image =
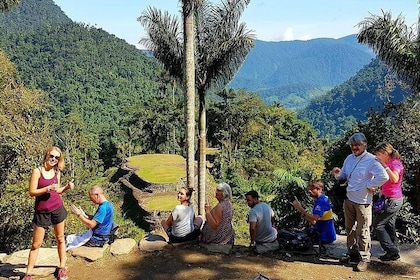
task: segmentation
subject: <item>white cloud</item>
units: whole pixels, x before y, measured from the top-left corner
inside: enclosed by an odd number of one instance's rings
[[[303,35],[303,36],[299,38],[299,40],[308,41],[306,40],[310,40],[313,38],[308,34],[307,34]]]
[[[282,37],[283,37],[282,40],[285,41],[289,41],[294,40],[293,29],[290,27],[289,26],[283,34]]]
[[[308,34],[301,35],[297,35],[292,27],[288,27],[283,33],[276,32],[269,35],[267,34],[258,39],[265,41],[263,40],[274,41],[285,41],[302,40],[304,41],[313,39],[312,38],[312,36]]]

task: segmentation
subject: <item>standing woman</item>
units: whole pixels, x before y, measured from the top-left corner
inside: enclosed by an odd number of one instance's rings
[[[382,247],[386,254],[379,257],[382,261],[398,260],[400,258],[398,244],[398,239],[396,235],[395,225],[398,212],[401,208],[403,203],[403,197],[401,184],[404,171],[404,167],[401,161],[399,153],[388,143],[381,143],[374,150],[378,161],[382,164],[389,176],[389,180],[382,185],[382,196],[384,196],[386,206],[383,211],[375,215],[373,223],[373,227],[376,231],[376,235]]]
[[[164,229],[167,233],[169,238],[169,242],[174,243],[179,243],[189,241],[197,240],[200,233],[200,229],[202,224],[202,217],[195,217],[193,205],[190,201],[192,196],[193,188],[186,188],[182,187],[178,192],[177,197],[180,204],[175,207],[166,221],[162,221],[162,225]]]
[[[218,200],[218,204],[214,208],[210,210],[210,205],[206,202],[205,209],[206,221],[203,227],[201,235],[201,241],[204,243],[208,243],[222,245],[234,245],[234,231],[232,223],[233,213],[232,202],[231,204],[232,192],[230,186],[226,183],[219,183],[216,188],[216,199]]]
[[[66,253],[64,231],[64,221],[67,215],[67,211],[65,209],[60,195],[65,191],[73,187],[73,182],[69,182],[65,187],[61,187],[60,183],[61,177],[61,172],[65,165],[63,155],[60,149],[56,147],[50,147],[45,153],[42,166],[33,169],[29,186],[29,195],[35,198],[35,211],[33,221],[33,234],[32,245],[29,254],[28,263],[26,273],[24,280],[32,280],[31,274],[33,269],[41,246],[44,239],[46,229],[52,225],[54,230],[55,238],[57,242],[57,246],[60,265],[59,263],[58,280],[67,280],[67,272],[65,268],[66,258]]]

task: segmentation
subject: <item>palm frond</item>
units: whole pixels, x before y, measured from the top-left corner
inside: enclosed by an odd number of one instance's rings
[[[274,175],[278,182],[284,185],[293,184],[295,184],[301,188],[303,188],[306,186],[306,182],[300,177],[295,175],[294,173],[284,169],[278,169],[273,171],[273,175]]]
[[[393,21],[391,13],[382,11],[383,16],[372,15],[357,25],[361,28],[357,37],[359,42],[369,45],[378,56],[382,60],[395,71],[401,77],[412,84],[418,93],[420,86],[420,78],[419,39],[416,28],[407,26],[404,18],[400,15]]]
[[[142,24],[146,31],[147,37],[141,39],[140,43],[144,45],[149,50],[150,50],[154,57],[163,64],[164,68],[174,77],[181,81],[183,78],[181,68],[182,70],[183,58],[183,32],[178,17],[170,15],[167,11],[163,12],[153,7],[148,7],[137,20]]]
[[[200,19],[197,23],[197,81],[198,87],[205,91],[211,88],[219,89],[224,87],[233,77],[254,45],[254,40],[255,36],[252,31],[247,31],[245,23],[239,23],[240,18],[244,10],[248,4],[250,0],[225,0],[219,5],[211,5],[203,6],[198,15]]]

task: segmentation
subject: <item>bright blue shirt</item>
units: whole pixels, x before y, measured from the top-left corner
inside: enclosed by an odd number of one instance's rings
[[[336,240],[336,233],[333,218],[331,206],[329,201],[325,194],[321,194],[318,198],[314,203],[313,211],[313,215],[316,215],[320,217],[314,226],[315,229],[319,232],[321,241],[324,243],[330,243]]]
[[[91,237],[95,241],[101,241],[104,239],[102,238],[94,235],[109,235],[111,231],[113,222],[113,218],[114,212],[112,204],[108,201],[104,201],[106,202],[101,203],[98,208],[94,216],[93,215],[93,220],[94,220],[98,223],[93,229],[94,236]]]

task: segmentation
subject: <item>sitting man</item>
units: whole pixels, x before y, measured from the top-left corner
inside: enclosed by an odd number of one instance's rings
[[[333,215],[330,203],[328,199],[323,192],[323,188],[324,186],[322,182],[317,180],[312,180],[308,182],[309,195],[315,200],[313,208],[312,213],[307,213],[299,201],[295,196],[295,200],[291,204],[301,213],[303,218],[310,223],[313,227],[319,234],[319,238],[321,242],[321,245],[331,243],[336,240],[336,235],[333,218]]]
[[[267,204],[259,201],[259,194],[255,191],[251,190],[245,194],[245,196],[248,206],[251,208],[248,215],[248,219],[250,235],[250,247],[256,247],[257,252],[260,253],[264,252],[278,249],[279,245],[277,241],[277,230],[273,227],[272,223],[274,222],[274,213],[270,206]]]
[[[95,186],[90,189],[89,193],[89,197],[92,202],[99,205],[97,210],[95,214],[91,216],[86,215],[82,209],[73,205],[71,206],[71,210],[73,214],[77,215],[84,224],[90,229],[92,229],[92,235],[90,238],[83,246],[94,247],[101,247],[108,243],[111,236],[111,231],[115,225],[113,225],[113,217],[114,213],[113,206],[105,197],[103,190],[100,186]]]

